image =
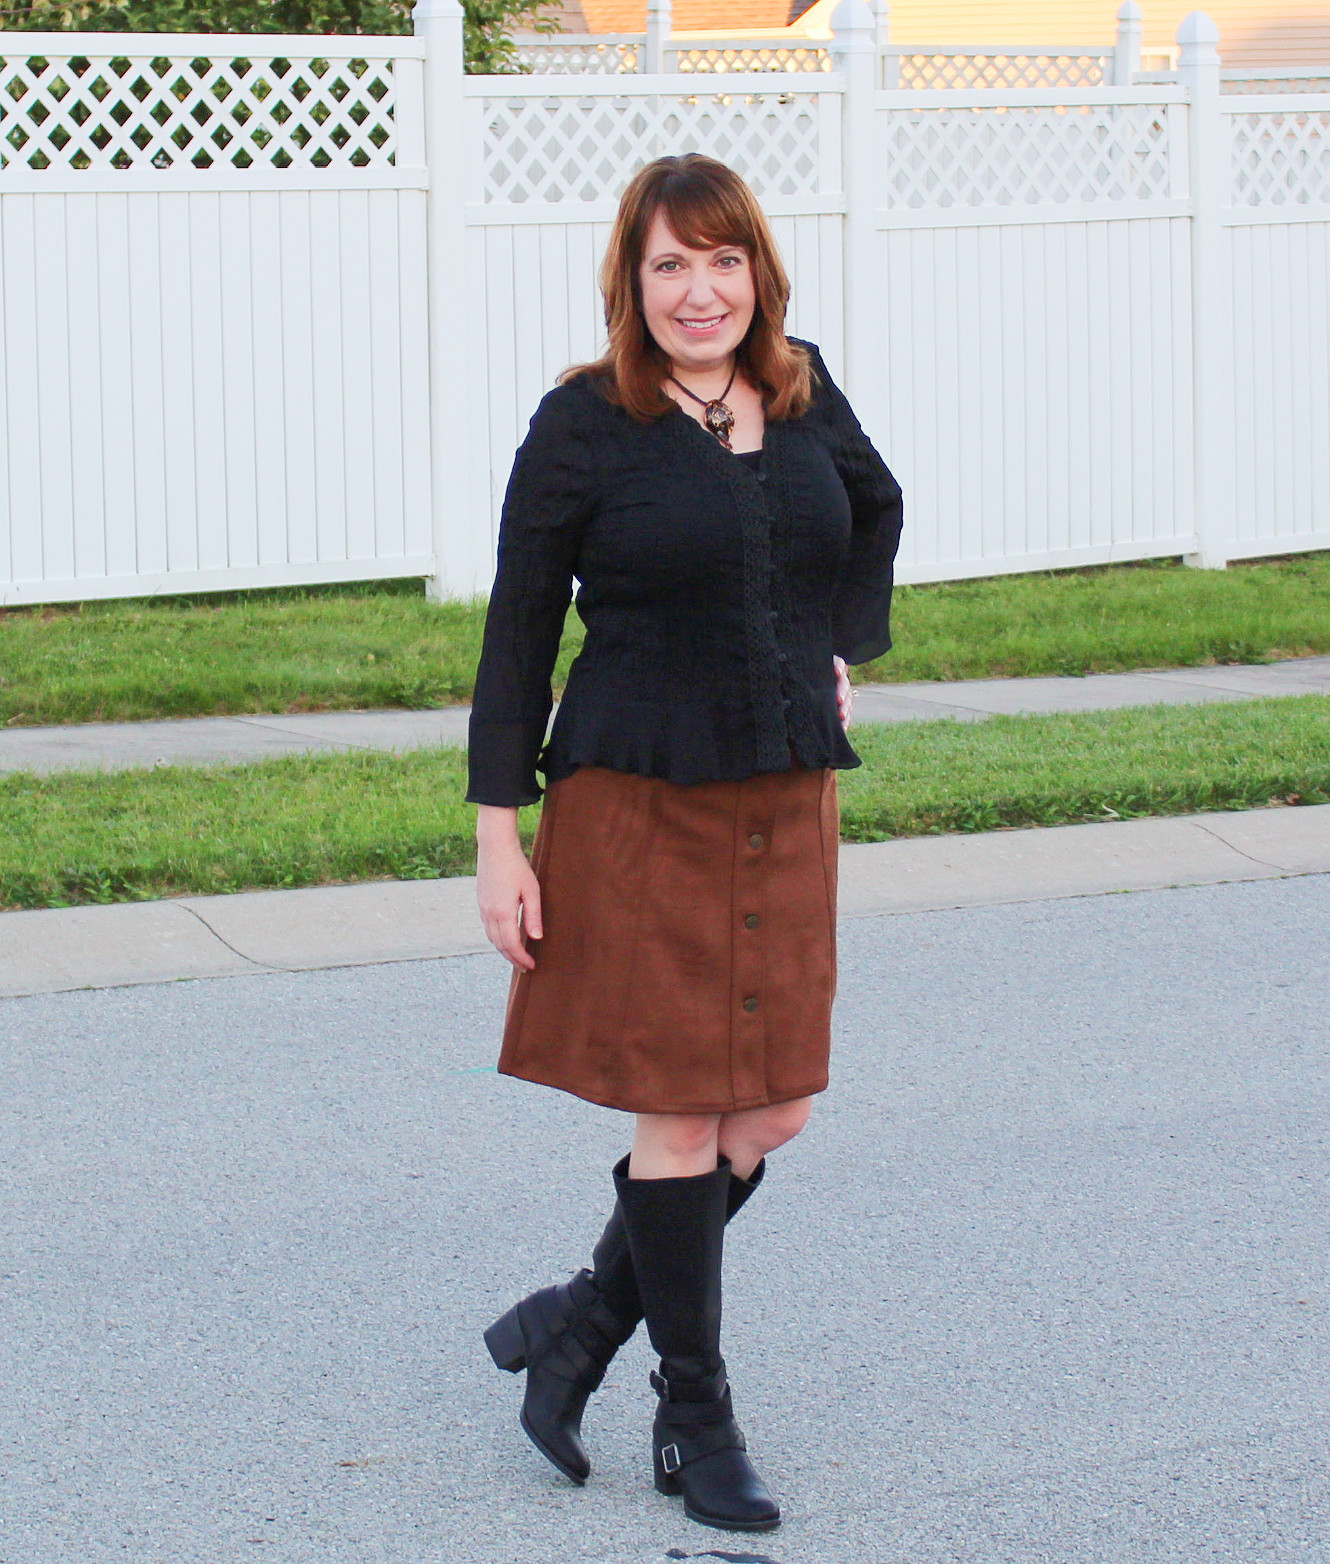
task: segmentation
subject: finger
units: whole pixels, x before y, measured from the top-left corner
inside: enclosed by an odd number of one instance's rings
[[[502,924],[501,920],[496,916],[485,916],[483,920],[486,937],[498,953],[506,957]]]
[[[540,884],[533,878],[529,885],[522,893],[522,921],[529,938],[540,940],[543,936],[543,929]]]
[[[505,916],[500,923],[500,951],[513,965],[524,968],[532,967],[534,963],[526,951],[522,938],[517,908],[512,913]]]
[[[486,936],[497,951],[514,966],[528,970],[534,968],[534,960],[524,949],[515,915],[511,917],[492,915],[484,920]]]
[[[504,937],[501,951],[511,964],[522,970],[533,970],[535,965],[534,959],[527,950],[523,942],[518,924],[515,919],[505,923],[503,933]]]

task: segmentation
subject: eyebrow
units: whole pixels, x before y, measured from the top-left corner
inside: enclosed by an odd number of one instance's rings
[[[649,263],[669,258],[680,259],[684,258],[685,250],[668,250],[663,252],[649,253],[646,258]],[[738,243],[725,243],[711,247],[710,252],[714,254],[732,251],[746,254],[746,247]]]

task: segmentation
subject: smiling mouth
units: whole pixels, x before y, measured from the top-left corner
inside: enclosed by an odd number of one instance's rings
[[[713,329],[721,324],[727,318],[725,313],[717,316],[704,319],[693,319],[676,317],[676,324],[688,331],[701,331]]]

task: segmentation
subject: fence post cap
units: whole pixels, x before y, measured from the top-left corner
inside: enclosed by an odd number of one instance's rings
[[[866,0],[840,0],[830,18],[830,26],[834,36],[840,36],[862,32],[876,32],[876,19]]]
[[[1182,46],[1216,46],[1220,40],[1220,34],[1217,25],[1207,13],[1197,10],[1186,15],[1180,23],[1176,36],[1177,43]]]
[[[415,0],[411,13],[414,22],[446,18],[453,19],[464,17],[464,12],[460,0]]]
[[[1141,7],[1136,0],[1123,0],[1116,14],[1116,20],[1121,21],[1138,21],[1142,19],[1143,13]]]

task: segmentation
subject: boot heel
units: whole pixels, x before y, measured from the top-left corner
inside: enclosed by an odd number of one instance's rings
[[[515,1373],[527,1367],[527,1350],[519,1318],[518,1309],[516,1305],[484,1331],[484,1341],[496,1366],[502,1370]]]

